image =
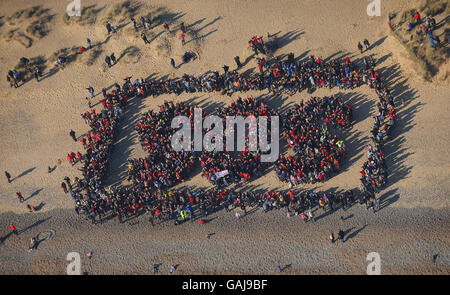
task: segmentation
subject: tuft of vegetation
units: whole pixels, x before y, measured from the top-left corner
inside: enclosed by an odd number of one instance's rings
[[[20,44],[26,48],[28,48],[32,46],[33,40],[29,37],[23,33],[19,31],[15,30],[10,30],[3,36],[6,42],[14,41]]]
[[[86,65],[88,66],[92,66],[104,51],[101,47],[96,47],[89,50],[88,50],[81,55],[81,62]]]
[[[428,0],[428,1],[419,7],[419,11],[423,14],[426,15],[435,16],[444,12],[445,12],[447,8],[447,14],[449,14],[448,7],[448,3],[447,1],[435,0]]]
[[[437,24],[441,18],[443,23],[437,26],[433,32],[433,36],[441,36],[441,43],[445,43],[449,35],[449,25],[445,22],[445,18],[448,14],[449,9],[447,0],[429,0],[417,9],[408,9],[397,14],[391,20],[394,31],[390,33],[406,50],[410,59],[418,66],[413,67],[419,75],[426,80],[431,81],[434,76],[438,73],[440,68],[450,56],[450,50],[444,46],[439,46],[433,49],[430,43],[430,38],[428,34],[424,35],[421,30],[420,25],[415,25],[413,29],[409,32],[408,25],[410,23],[415,24],[415,20],[413,17],[414,11],[419,11],[423,20],[428,16],[434,17]]]
[[[112,6],[108,12],[105,21],[104,19],[105,24],[108,21],[113,21],[118,23],[122,23],[125,21],[129,21],[130,19],[131,18],[136,16],[138,9],[142,6],[137,1],[131,0],[127,0],[129,1],[124,1],[116,4]]]
[[[122,51],[118,59],[118,63],[119,61],[122,63],[129,64],[133,64],[137,63],[140,59],[141,55],[141,52],[139,48],[135,46],[130,46]]]
[[[10,16],[6,18],[7,23],[12,26],[16,25],[20,23],[24,20],[26,19],[30,19],[34,17],[40,17],[44,15],[48,14],[49,9],[44,9],[42,6],[38,5],[40,6],[35,6],[28,8],[19,10],[14,13]]]
[[[34,21],[26,27],[26,32],[36,38],[40,39],[47,35],[50,31],[48,24],[52,21],[53,17],[53,16],[49,15],[39,18],[40,19]]]
[[[66,57],[66,65],[71,63],[77,60],[79,56],[78,51],[79,53],[79,47],[73,46],[75,47],[60,49],[51,54],[49,58],[48,57],[48,62],[55,64],[60,56],[62,56]]]
[[[31,58],[29,60],[28,66],[24,64],[21,59],[19,62],[14,68],[19,74],[21,80],[27,80],[33,78],[34,74],[34,68],[39,67],[43,72],[46,68],[46,61],[44,57],[45,56],[39,56]]]

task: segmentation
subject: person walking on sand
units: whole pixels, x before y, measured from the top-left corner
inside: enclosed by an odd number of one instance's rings
[[[88,37],[86,41],[87,41],[87,48],[88,50],[92,48],[92,46],[91,41]]]
[[[30,241],[30,246],[28,250],[30,253],[37,247],[37,243],[38,243],[36,238],[34,237],[32,237]]]
[[[112,31],[112,27],[110,23],[108,22],[107,21],[106,26],[105,24],[108,34],[109,36]]]
[[[176,269],[174,265],[171,265],[170,268],[170,273],[172,274]]]
[[[12,182],[11,177],[11,175],[6,171],[5,170],[5,175],[8,181],[8,183],[11,183]]]
[[[92,86],[88,86],[90,87],[86,88],[89,92],[91,98],[95,97],[94,96],[94,88]]]
[[[16,192],[16,196],[20,203],[23,203],[24,201],[24,199],[21,193],[22,192]]]
[[[18,235],[18,232],[14,225],[12,223],[10,224],[9,225],[9,226],[13,234],[14,233],[16,235]]]
[[[61,183],[61,187],[66,195],[68,192],[66,184],[63,182]]]
[[[77,137],[76,139],[75,130],[74,132],[71,128],[71,132],[70,130],[69,134],[72,138],[74,141],[75,142],[77,142]]]
[[[366,51],[369,50],[370,46],[369,41],[366,39],[365,38],[363,42],[366,48]]]
[[[147,38],[144,32],[142,32],[141,35],[141,37],[145,44],[150,44],[150,42]]]
[[[111,61],[112,61],[113,65],[115,65],[117,61],[114,53],[112,53],[110,57]]]
[[[335,241],[334,233],[332,232],[330,235],[329,240],[330,238],[331,243],[334,243]]]
[[[358,41],[358,46],[357,44],[359,51],[360,49],[361,55],[363,52],[363,47],[361,43],[359,42]]]
[[[110,56],[107,55],[105,58],[105,61],[109,68],[110,67],[113,66],[111,64],[111,60]]]
[[[343,231],[342,230],[341,228],[338,233],[338,237],[341,241],[342,243],[346,242],[344,240],[344,235],[345,235]]]
[[[34,73],[34,77],[36,80],[36,82],[39,82],[39,76],[38,72],[35,71]]]
[[[168,35],[170,32],[169,26],[166,22],[165,24],[164,22],[163,27]]]
[[[179,36],[179,40],[180,39],[183,46],[185,45],[185,36],[182,32]]]
[[[175,69],[177,69],[175,63],[174,59],[172,57],[170,61],[172,67]]]

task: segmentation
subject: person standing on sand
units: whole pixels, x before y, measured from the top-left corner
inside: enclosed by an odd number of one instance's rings
[[[108,34],[109,36],[112,31],[112,28],[110,23],[108,22],[107,21],[106,26],[105,24]]]
[[[65,194],[67,194],[68,191],[67,188],[66,184],[63,182],[61,184],[61,188],[62,188]]]
[[[16,235],[18,235],[17,229],[15,227],[12,223],[10,224],[9,225],[9,226],[13,234],[14,233]]]
[[[69,135],[73,138],[74,142],[77,142],[77,137],[76,139],[75,131],[71,130],[69,133]]]
[[[366,48],[366,51],[369,50],[370,46],[369,41],[366,39],[365,38],[363,42]]]
[[[177,69],[175,63],[174,59],[172,57],[170,61],[172,67],[175,69]]]
[[[224,70],[224,74],[227,74],[229,69],[229,66],[225,65],[222,67]]]
[[[108,67],[109,67],[113,66],[111,64],[111,58],[107,55],[105,58],[105,62],[107,63]]]
[[[359,51],[360,49],[361,55],[363,52],[363,47],[361,43],[359,42],[358,41],[358,46],[357,44]]]
[[[343,231],[342,230],[341,228],[338,233],[338,237],[341,241],[342,243],[346,242],[344,240],[344,235],[345,235]]]
[[[166,22],[165,24],[164,22],[163,27],[168,35],[170,32],[169,26]]]
[[[170,273],[172,274],[176,269],[174,265],[171,265],[170,268]]]
[[[86,41],[87,41],[87,48],[88,50],[92,48],[92,46],[91,41],[88,37]]]
[[[141,37],[145,44],[150,44],[150,42],[147,38],[144,32],[142,32]]]
[[[12,182],[11,177],[11,175],[6,171],[5,170],[5,175],[8,181],[8,183],[11,183]]]
[[[182,32],[179,36],[179,40],[180,39],[183,46],[185,45],[185,36]]]
[[[330,238],[331,243],[334,243],[335,241],[334,233],[333,232],[331,233],[329,238]]]
[[[110,57],[111,61],[112,61],[113,65],[115,65],[117,61],[114,53],[112,53]]]
[[[36,82],[39,82],[39,75],[37,71],[34,72],[34,77],[36,80]]]
[[[22,192],[16,192],[16,196],[20,203],[23,203],[24,201],[24,199],[21,193]]]
[[[90,93],[90,97],[93,98],[94,96],[94,88],[92,86],[88,86],[90,87],[86,88],[89,92]]]
[[[30,241],[30,246],[28,250],[30,253],[36,248],[37,244],[37,239],[34,237],[32,237]]]

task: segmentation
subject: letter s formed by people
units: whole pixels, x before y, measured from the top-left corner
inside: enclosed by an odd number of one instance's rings
[[[381,259],[379,253],[375,252],[372,252],[368,254],[366,260],[370,262],[367,267],[367,274],[370,275],[380,275],[381,273]]]
[[[73,0],[73,1],[69,3],[66,9],[67,14],[69,17],[76,16],[81,16],[81,0]]]
[[[66,259],[67,261],[71,261],[67,267],[67,275],[81,275],[81,261],[80,254],[76,252],[70,252],[69,254],[68,252]]]
[[[381,16],[381,0],[373,0],[367,7],[367,15],[372,17],[375,16]]]

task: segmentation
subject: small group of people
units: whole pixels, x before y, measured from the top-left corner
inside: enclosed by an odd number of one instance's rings
[[[107,67],[111,67],[117,63],[117,60],[114,53],[112,53],[109,57],[108,54],[105,58],[105,63],[109,66]]]
[[[12,87],[18,88],[20,82],[25,83],[27,79],[26,80],[28,73],[33,73],[33,76],[37,82],[40,82],[40,79],[43,75],[41,69],[38,65],[34,65],[34,69],[33,70],[33,65],[28,58],[24,57],[23,56],[20,60],[19,67],[23,67],[24,71],[19,73],[17,69],[9,70],[7,74],[7,80],[9,83],[11,88]]]
[[[248,41],[249,46],[253,51],[255,54],[256,55],[260,54],[258,53],[266,54],[266,50],[264,44],[264,42],[262,36],[258,37],[259,36],[255,35]]]
[[[370,48],[370,44],[368,40],[366,39],[365,38],[363,42],[364,46],[363,48],[363,46],[359,41],[357,46],[361,53],[361,54],[365,52],[364,51],[368,51]],[[365,50],[364,49],[365,46]]]
[[[438,35],[432,34],[436,28],[436,22],[435,18],[430,15],[423,19],[418,11],[412,9],[411,14],[411,18],[413,21],[408,22],[408,31],[412,33],[415,27],[418,28],[416,32],[419,36],[421,33],[425,39],[428,36],[430,44],[431,44],[432,48],[437,49],[441,45],[441,41]]]

